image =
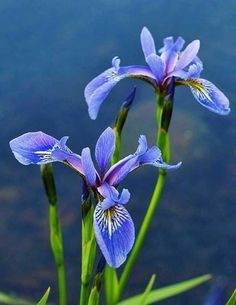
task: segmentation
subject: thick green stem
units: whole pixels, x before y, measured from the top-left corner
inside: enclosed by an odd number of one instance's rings
[[[63,244],[60,222],[58,215],[57,200],[55,184],[53,175],[52,164],[41,165],[41,173],[49,203],[49,215],[50,237],[51,248],[52,250],[57,270],[58,283],[59,299],[59,305],[67,305],[67,299],[66,284],[64,263]]]
[[[146,213],[140,229],[136,239],[136,241],[131,253],[127,261],[121,277],[120,280],[119,284],[120,292],[120,297],[122,294],[124,289],[130,273],[134,264],[143,244],[143,242],[148,230],[155,211],[165,183],[165,178],[166,174],[163,172],[161,172],[157,181],[151,200],[148,209]]]
[[[160,168],[158,179],[155,186],[153,194],[146,213],[137,236],[134,246],[131,252],[127,261],[120,279],[119,286],[119,297],[121,297],[131,271],[135,262],[140,251],[149,228],[154,214],[157,208],[162,191],[163,190],[166,178],[166,171]],[[165,114],[166,116],[166,105],[170,102],[165,100],[165,95],[159,95],[157,101],[157,111],[156,115],[158,132],[157,135],[157,145],[163,153],[163,157],[164,161],[168,161],[170,156],[170,150],[168,128],[170,126],[165,123],[166,121]],[[168,121],[170,124],[170,119]]]
[[[82,255],[81,274],[81,278],[80,301],[80,305],[88,305],[89,292],[91,284],[94,264],[96,252],[96,245],[94,232],[93,227],[93,211],[94,211],[90,196],[87,192],[87,194],[83,201],[82,206]]]
[[[59,304],[62,305],[66,305],[67,301],[66,284],[65,274],[64,259],[63,248],[62,239],[61,228],[59,222],[57,207],[57,205],[53,206],[51,204],[49,208],[50,220],[50,235],[51,247],[54,255],[54,259],[56,264],[58,276],[58,280],[59,300]]]

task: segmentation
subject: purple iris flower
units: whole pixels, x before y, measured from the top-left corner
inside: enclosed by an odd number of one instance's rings
[[[203,65],[201,61],[197,56],[200,45],[200,40],[194,40],[182,51],[185,42],[182,37],[178,37],[176,41],[171,37],[164,38],[164,45],[159,51],[160,56],[157,53],[153,37],[148,29],[144,27],[141,33],[141,44],[147,66],[143,65],[121,66],[119,57],[114,57],[112,61],[112,67],[105,71],[90,82],[85,89],[85,98],[88,105],[88,109],[91,119],[96,119],[100,106],[114,86],[121,80],[128,77],[142,79],[152,84],[159,93],[165,92],[169,84],[174,78],[175,84],[189,86],[195,98],[201,105],[218,114],[226,116],[230,111],[228,98],[213,84],[207,80],[200,78],[200,75],[203,69]]]
[[[119,194],[117,188],[120,183],[128,174],[142,165],[151,165],[168,170],[177,169],[182,164],[170,165],[164,163],[159,148],[155,146],[148,148],[145,136],[141,135],[139,139],[139,144],[136,152],[122,159],[108,169],[115,147],[115,136],[114,132],[111,128],[107,128],[101,135],[96,143],[95,156],[98,167],[97,171],[91,157],[90,149],[87,147],[82,150],[81,156],[74,153],[66,146],[67,137],[63,137],[60,141],[42,132],[30,132],[22,135],[10,141],[10,146],[17,160],[24,165],[35,164],[39,165],[57,161],[62,162],[69,166],[78,172],[84,179],[89,188],[95,193],[99,201],[95,208],[94,215],[94,228],[97,242],[108,264],[113,267],[117,268],[125,261],[126,257],[133,245],[135,237],[134,225],[131,217],[124,206],[130,200],[130,192],[126,189],[122,189]]]

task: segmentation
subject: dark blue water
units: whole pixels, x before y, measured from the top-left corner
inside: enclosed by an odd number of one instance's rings
[[[236,93],[236,3],[232,0],[193,1],[181,0],[118,1],[38,0],[9,0],[0,2],[0,134],[1,140],[0,203],[0,290],[36,300],[48,286],[52,287],[51,301],[56,301],[56,277],[48,238],[47,205],[40,179],[38,167],[25,167],[17,163],[9,150],[8,141],[24,132],[42,130],[59,138],[64,135],[70,135],[69,146],[79,153],[84,146],[94,147],[96,139],[103,129],[112,124],[119,106],[134,84],[138,84],[138,94],[127,125],[123,151],[129,153],[135,151],[139,134],[143,133],[147,135],[150,143],[154,143],[155,132],[154,99],[152,92],[144,83],[128,80],[121,82],[113,91],[104,104],[96,121],[89,120],[83,94],[84,87],[96,75],[109,67],[113,56],[120,55],[123,65],[144,63],[139,40],[140,31],[144,25],[149,27],[156,39],[157,46],[161,46],[163,37],[182,35],[188,43],[197,38],[201,40],[200,58],[204,61],[203,77],[210,80],[220,87],[230,99],[232,112],[229,117],[220,117],[204,109],[195,101],[187,88],[178,88],[171,130],[172,146],[172,162],[183,160],[183,166],[178,172],[170,173],[164,195],[141,254],[138,260],[126,291],[127,296],[141,291],[153,272],[158,273],[156,287],[210,272],[216,276],[224,276],[228,281],[228,293],[235,287],[236,217],[236,125],[236,116],[234,108]],[[59,164],[55,166],[59,195],[60,214],[63,222],[66,262],[68,274],[70,304],[76,304],[80,264],[80,179],[68,169]],[[156,172],[153,168],[145,168],[128,178],[124,184],[133,193],[129,208],[138,228],[145,211],[155,182]],[[209,287],[206,285],[180,297],[167,301],[166,304],[201,304]]]

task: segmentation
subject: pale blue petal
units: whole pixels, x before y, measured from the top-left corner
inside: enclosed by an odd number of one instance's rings
[[[165,80],[170,77],[174,76],[181,79],[186,80],[194,78],[199,78],[201,73],[203,69],[203,65],[201,60],[196,56],[195,57],[191,63],[186,66],[183,70],[175,70],[167,76]]]
[[[179,70],[183,69],[193,61],[197,54],[199,50],[200,46],[200,41],[198,40],[194,40],[181,52],[177,63],[175,69],[178,70]]]
[[[155,43],[151,33],[150,32],[147,27],[144,27],[141,32],[140,38],[141,40],[142,49],[145,57],[147,59],[148,56],[152,54],[156,54]]]
[[[222,91],[221,91],[212,83],[204,79],[195,79],[184,81],[184,83],[190,87],[193,94],[196,99],[201,105],[205,107],[211,111],[221,115],[226,115],[230,113],[229,101]]]
[[[89,148],[87,147],[82,150],[81,159],[83,169],[85,177],[89,185],[93,187],[94,185],[95,187],[97,175],[96,170],[94,166],[94,164],[91,157],[91,153]]]
[[[65,163],[80,173],[83,174],[81,163],[81,158],[79,155],[75,154],[65,145],[68,138],[67,136],[63,137],[60,141],[51,136],[40,131],[38,132],[30,132],[22,135],[10,141],[10,146],[17,160],[21,163],[25,165],[34,164],[40,165],[58,161]]]
[[[163,39],[163,42],[164,46],[157,51],[160,53],[162,53],[173,47],[174,43],[174,40],[172,36],[168,37],[167,37]]]
[[[146,61],[156,78],[159,83],[162,83],[164,75],[164,64],[160,56],[156,54],[152,54],[147,57],[146,56]]]
[[[136,151],[136,154],[140,155],[141,154],[145,153],[146,152],[148,148],[147,141],[146,137],[144,135],[140,135],[138,142],[139,143],[138,147]]]
[[[96,119],[99,110],[101,105],[114,86],[121,80],[128,77],[140,78],[141,79],[147,78],[151,78],[155,80],[155,76],[152,72],[149,67],[143,66],[132,66],[118,67],[117,62],[118,59],[114,60],[113,58],[113,64],[116,66],[109,69],[104,72],[91,81],[85,88],[85,98],[88,105],[88,109],[91,119]]]
[[[105,173],[107,167],[110,162],[114,152],[115,148],[115,144],[116,138],[114,132],[112,128],[108,127],[101,135],[98,140],[96,144],[95,153],[96,160],[98,164],[100,171],[102,175]]]
[[[165,68],[165,73],[168,74],[174,71],[178,60],[179,52],[182,48],[185,42],[182,37],[178,37],[176,41],[168,48],[164,48],[164,50],[161,55],[161,58],[164,64]]]
[[[194,59],[185,69],[186,70],[188,74],[187,79],[195,78],[199,78],[201,73],[203,69],[203,64],[201,60],[196,56]]]
[[[58,160],[53,160],[51,153],[54,146],[60,142],[51,136],[40,131],[38,132],[29,132],[22,135],[10,141],[10,145],[11,149],[17,160],[21,163],[25,165],[34,164],[39,164],[37,165],[49,163]]]
[[[111,208],[104,211],[101,206],[101,204],[97,204],[94,214],[94,227],[96,239],[101,251],[107,262],[109,266],[116,268],[123,264],[134,243],[135,235],[135,231],[133,222],[128,212],[124,207],[125,206],[119,204]]]

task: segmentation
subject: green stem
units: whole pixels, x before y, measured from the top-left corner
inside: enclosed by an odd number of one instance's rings
[[[66,281],[65,277],[64,258],[63,252],[62,237],[61,230],[58,215],[57,205],[50,205],[49,208],[50,230],[50,236],[51,246],[54,257],[55,263],[57,268],[58,280],[59,300],[59,304],[62,305],[66,305],[67,301],[65,300],[67,299],[66,292]]]
[[[165,183],[165,178],[166,174],[164,172],[160,172],[159,177],[156,184],[148,209],[146,213],[140,229],[134,246],[130,255],[127,261],[124,269],[120,279],[119,285],[120,291],[119,290],[120,297],[121,297],[130,273],[134,264],[143,244],[143,242],[148,230],[155,211]]]
[[[51,248],[52,250],[57,270],[58,283],[59,299],[59,305],[66,305],[67,303],[66,283],[65,274],[64,262],[63,245],[62,235],[59,217],[58,216],[57,200],[56,191],[53,173],[52,166],[51,164],[41,165],[41,173],[49,203],[49,216],[50,238]]]
[[[157,208],[162,191],[163,190],[166,178],[166,170],[159,169],[159,174],[154,190],[153,194],[146,213],[137,236],[134,246],[132,250],[126,263],[120,279],[119,286],[119,298],[121,297],[131,271],[135,262],[140,251],[147,233],[150,226],[151,221],[155,212]],[[168,129],[169,123],[166,129],[166,124],[163,124],[163,120],[167,121],[164,117],[165,112],[165,108],[168,102],[165,100],[165,96],[160,94],[158,97],[157,102],[158,103],[157,108],[156,118],[158,127],[157,140],[157,145],[163,153],[163,157],[164,161],[168,161],[170,154],[170,150]]]
[[[87,192],[82,203],[82,253],[81,274],[81,278],[80,301],[79,305],[87,305],[88,303],[90,285],[91,285],[93,269],[96,253],[96,245],[94,232],[93,227],[93,213],[94,211],[90,196]]]

